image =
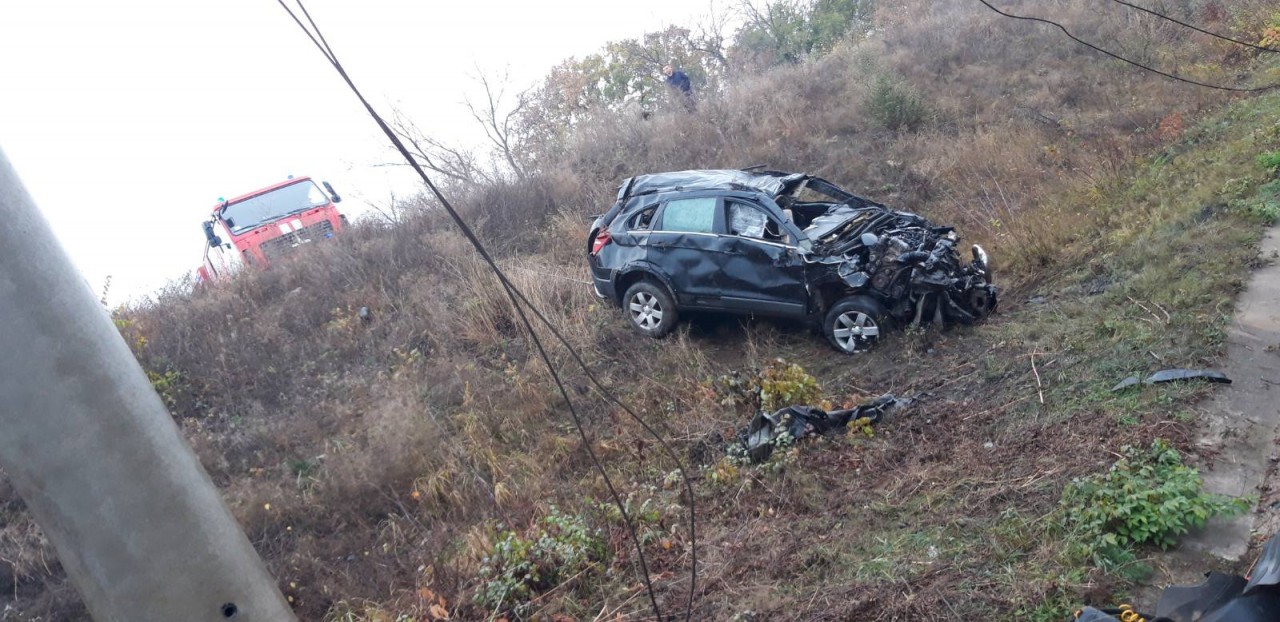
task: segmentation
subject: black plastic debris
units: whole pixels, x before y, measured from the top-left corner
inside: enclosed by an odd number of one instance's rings
[[[1111,389],[1115,393],[1140,384],[1154,384],[1185,380],[1199,379],[1214,383],[1232,384],[1232,380],[1222,373],[1214,370],[1166,369],[1152,374],[1145,379],[1140,381],[1138,376],[1131,376],[1123,380]]]
[[[1110,390],[1113,392],[1118,392],[1141,383],[1141,381],[1138,376],[1131,376],[1126,378],[1116,385]]]
[[[794,441],[811,435],[846,432],[849,422],[865,418],[871,423],[878,423],[886,415],[910,404],[912,400],[887,394],[872,401],[854,408],[828,412],[812,406],[790,406],[769,414],[761,411],[756,414],[749,425],[739,433],[739,442],[745,447],[747,455],[753,463],[765,462],[771,455],[776,445],[775,440],[787,434]]]
[[[1214,383],[1219,383],[1230,384],[1232,380],[1220,372],[1209,370],[1169,369],[1158,372],[1148,377],[1143,383],[1148,384],[1164,383],[1181,380],[1202,379]]]
[[[1082,622],[1118,622],[1141,619],[1168,622],[1260,622],[1280,620],[1280,541],[1273,537],[1265,546],[1248,577],[1209,571],[1204,581],[1196,585],[1166,587],[1159,600],[1154,615],[1141,614],[1127,604],[1113,609],[1096,609],[1088,606],[1076,614],[1076,620]]]

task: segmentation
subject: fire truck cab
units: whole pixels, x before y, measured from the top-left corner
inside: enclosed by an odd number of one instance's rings
[[[221,200],[213,209],[210,219],[202,223],[206,241],[203,263],[197,271],[197,283],[225,278],[244,265],[266,267],[272,261],[305,244],[331,237],[342,230],[346,220],[335,207],[342,200],[327,181],[318,184],[308,177],[291,178],[285,181],[229,200]]]

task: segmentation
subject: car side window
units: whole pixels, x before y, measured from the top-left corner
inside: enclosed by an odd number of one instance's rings
[[[778,224],[760,209],[748,204],[734,201],[728,204],[728,223],[729,233],[733,235],[775,242],[782,242],[782,232]]]
[[[631,217],[627,224],[628,230],[637,231],[649,230],[652,228],[653,218],[657,209],[657,205],[643,210]]]
[[[667,231],[714,233],[715,217],[718,201],[715,197],[696,198],[672,200],[667,203],[662,215],[660,229]]]

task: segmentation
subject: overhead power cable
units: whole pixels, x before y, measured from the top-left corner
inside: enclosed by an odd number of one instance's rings
[[[1012,14],[997,8],[985,0],[977,0],[992,11],[1008,18],[1042,23],[1051,25],[1062,31],[1067,37],[1080,44],[1112,58],[1173,80],[1211,89],[1234,92],[1259,92],[1276,88],[1279,84],[1250,88],[1225,86],[1210,84],[1186,78],[1160,70],[1099,47],[1074,35],[1062,25],[1050,19]]]
[[[1280,49],[1276,49],[1255,44],[1240,40],[1204,29],[1156,11],[1122,0],[1111,0],[1115,3],[1140,11],[1187,28],[1219,39],[1265,52],[1280,53]]]
[[[378,126],[418,175],[498,279],[567,406],[570,416],[596,471],[600,473],[613,502],[618,508],[636,552],[642,578],[653,612],[658,620],[665,619],[658,604],[642,545],[625,505],[595,452],[578,413],[560,375],[526,313],[526,308],[556,337],[583,371],[597,391],[608,401],[624,411],[658,442],[665,454],[673,460],[681,474],[688,499],[691,558],[689,590],[685,616],[686,622],[691,619],[697,576],[696,508],[692,483],[679,456],[662,435],[603,385],[564,336],[506,275],[470,227],[409,152],[400,139],[362,94],[339,61],[301,0],[294,0],[306,20],[306,25],[283,0],[276,0],[311,40],[342,78]]]

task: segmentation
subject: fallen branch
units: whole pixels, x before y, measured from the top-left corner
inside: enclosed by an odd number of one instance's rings
[[[1041,379],[1035,364],[1035,353],[1034,351],[1028,356],[1030,357],[1032,370],[1036,380],[1040,403],[1043,405],[1045,402],[1043,394]]]
[[[1141,308],[1151,315],[1155,319],[1156,323],[1163,324],[1168,324],[1171,319],[1168,313],[1165,312],[1166,319],[1162,320],[1154,311],[1139,301],[1129,296],[1125,296],[1128,300]],[[1162,307],[1160,311],[1164,311]]]

